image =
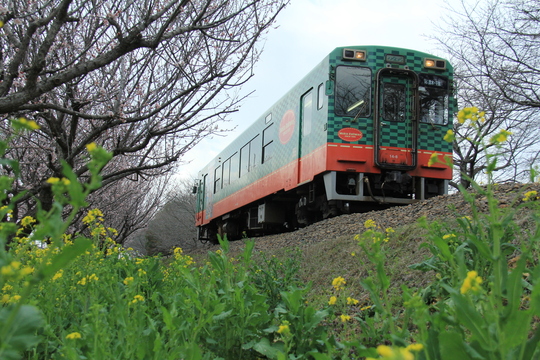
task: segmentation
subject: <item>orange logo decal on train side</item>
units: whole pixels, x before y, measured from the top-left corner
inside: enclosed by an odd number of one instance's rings
[[[294,132],[295,126],[295,115],[293,110],[288,110],[284,115],[281,120],[279,127],[279,139],[282,144],[287,144],[291,139]]]

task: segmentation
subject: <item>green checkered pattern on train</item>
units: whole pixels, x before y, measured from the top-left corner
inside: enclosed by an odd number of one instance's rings
[[[419,127],[418,136],[418,148],[428,150],[446,152],[452,152],[452,144],[445,141],[443,139],[446,134],[447,130],[450,129],[450,125],[442,126],[437,125],[433,126],[431,124],[421,123]]]
[[[385,47],[351,47],[351,49],[366,49],[368,52],[365,62],[342,61],[342,48],[331,54],[329,58],[329,65],[334,69],[340,65],[349,65],[353,64],[368,67],[374,69],[386,67],[385,54],[404,55],[408,69],[418,72],[449,75],[447,71],[443,72],[438,70],[426,69],[423,66],[424,58],[432,56],[403,49],[396,49]],[[363,134],[363,138],[357,143],[362,144],[373,144],[373,131],[372,118],[360,119],[354,124],[342,121],[341,117],[335,117],[334,112],[334,101],[332,96],[329,102],[328,127],[328,142],[345,143],[338,136],[338,131],[345,127],[350,127],[359,129]],[[452,119],[449,119],[448,125],[437,125],[436,130],[432,128],[431,124],[419,123],[418,130],[418,148],[427,150],[451,152],[453,147],[442,139],[446,133],[447,130],[451,128]],[[411,136],[410,131],[390,123],[389,127],[383,128],[381,142],[388,146],[394,146],[399,147],[405,145],[404,140],[406,136]],[[373,103],[374,90],[373,87],[371,96]],[[372,76],[375,76],[375,69]],[[402,68],[403,64],[398,66]],[[453,80],[451,76],[449,80]]]

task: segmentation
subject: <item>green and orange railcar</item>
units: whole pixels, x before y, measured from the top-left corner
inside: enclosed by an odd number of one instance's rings
[[[230,238],[295,228],[328,217],[371,208],[372,204],[406,204],[447,193],[448,182],[452,177],[452,167],[440,162],[430,165],[429,160],[435,152],[441,158],[452,155],[452,144],[442,139],[452,126],[452,115],[456,111],[453,93],[453,69],[447,60],[425,53],[407,49],[379,46],[337,47],[300,82],[290,90],[204,168],[200,171],[198,179],[196,224],[200,238],[215,241],[219,233]]]

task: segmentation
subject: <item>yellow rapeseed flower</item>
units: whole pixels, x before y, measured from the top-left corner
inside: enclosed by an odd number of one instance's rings
[[[51,177],[45,181],[48,183],[53,184],[54,184],[58,183],[60,180],[59,178],[55,177]]]
[[[66,339],[81,339],[82,337],[80,333],[78,332],[73,332],[71,333],[66,336]]]
[[[128,285],[134,281],[134,278],[132,277],[126,277],[123,282],[126,285]]]
[[[377,352],[381,357],[378,359],[395,360],[414,360],[414,355],[410,351],[410,349],[406,348],[393,348],[389,346],[383,345],[379,345],[377,348]],[[376,360],[373,358],[369,357],[365,360]]]
[[[455,140],[455,136],[453,130],[451,129],[449,129],[443,138],[443,140],[450,143],[454,141]]]
[[[29,216],[25,216],[21,221],[21,225],[24,227],[26,227],[36,222],[36,221],[33,217]]]
[[[476,271],[469,271],[462,285],[460,290],[461,294],[465,294],[470,291],[475,292],[475,293],[479,291],[480,291],[481,287],[482,279],[478,274]]]
[[[94,237],[101,236],[99,235],[104,236],[107,234],[106,231],[105,227],[101,224],[99,224],[91,230],[91,236]]]
[[[505,142],[507,139],[512,133],[512,132],[502,129],[498,133],[492,136],[490,140],[490,143],[495,144],[499,144]]]
[[[339,277],[333,279],[332,284],[336,291],[337,289],[338,291],[342,289],[346,283],[345,279],[343,277],[339,276]]]
[[[376,227],[376,222],[374,220],[370,219],[369,219],[365,221],[364,226],[366,228],[372,228]]]
[[[23,125],[26,128],[30,130],[36,130],[40,128],[40,127],[35,121],[26,119],[22,117],[18,119],[19,124]]]
[[[389,357],[394,355],[394,351],[391,347],[384,345],[379,345],[377,348],[377,350],[378,354],[384,357]]]
[[[486,121],[485,120],[485,112],[483,111],[478,111],[480,110],[476,107],[466,107],[459,111],[457,115],[458,122],[461,124],[466,123],[464,122],[468,119],[472,121],[473,123],[479,120],[482,122]]]
[[[464,123],[466,119],[464,110],[460,110],[457,115],[458,121],[461,125],[462,124]]]
[[[97,145],[93,142],[86,145],[86,147],[88,152],[91,152],[97,149]]]
[[[7,265],[0,268],[0,274],[6,277],[15,275],[12,267],[8,265]]]
[[[335,305],[337,301],[337,297],[335,296],[331,296],[328,302],[329,305]]]
[[[289,334],[290,332],[290,328],[288,324],[283,324],[281,325],[280,325],[277,331],[277,333],[282,334]]]
[[[60,270],[56,272],[52,278],[53,282],[54,281],[62,277],[63,275],[63,271],[61,268]]]
[[[349,297],[347,297],[347,304],[350,305],[355,305],[359,303],[359,300]]]
[[[523,199],[521,200],[526,201],[530,201],[538,199],[538,195],[537,191],[529,191],[525,193]]]
[[[428,167],[430,167],[437,163],[439,161],[438,158],[439,153],[433,152],[435,153],[432,153],[428,161]]]
[[[352,319],[351,318],[349,315],[342,314],[341,316],[340,314],[340,318],[342,322],[346,322]]]
[[[424,348],[423,344],[418,343],[414,343],[407,346],[406,349],[412,351],[420,351],[424,349]]]
[[[24,276],[32,274],[34,272],[34,268],[29,266],[24,266],[20,271],[21,276]]]
[[[17,261],[12,261],[9,265],[3,266],[0,270],[0,274],[7,277],[13,276],[17,276],[19,272],[17,271],[21,268],[21,263]]]
[[[102,222],[104,221],[103,217],[104,217],[103,213],[98,209],[96,208],[91,210],[87,213],[87,215],[82,219],[83,223],[88,224],[92,223],[97,220],[98,221]]]
[[[141,302],[145,301],[145,298],[141,295],[135,295],[133,301],[132,299],[131,303],[136,304],[137,302]]]

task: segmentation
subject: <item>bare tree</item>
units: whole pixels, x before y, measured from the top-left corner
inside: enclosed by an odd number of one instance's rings
[[[168,193],[165,204],[150,222],[146,231],[146,248],[149,254],[158,253],[170,253],[174,247],[180,247],[186,249],[191,249],[200,245],[197,236],[195,224],[196,204],[196,197],[192,190],[193,181],[189,181],[183,180],[175,188]]]
[[[19,217],[35,212],[37,200],[46,210],[52,203],[52,195],[45,180],[52,176],[61,177],[61,162],[65,161],[84,182],[87,175],[85,145],[95,142],[113,153],[113,159],[103,170],[103,192],[129,197],[129,191],[123,192],[129,180],[148,181],[171,171],[179,158],[204,136],[220,130],[218,123],[236,109],[241,99],[236,89],[251,77],[253,65],[259,55],[258,41],[269,28],[289,0],[184,0],[178,1],[156,0],[65,0],[45,1],[9,0],[0,5],[0,19],[3,23],[0,33],[0,113],[5,118],[0,124],[0,129],[5,135],[10,133],[7,118],[23,116],[37,122],[42,128],[13,143],[9,156],[20,161],[22,173],[15,191],[28,191],[19,201],[15,214]],[[113,196],[94,195],[94,206],[111,207]]]
[[[116,241],[122,244],[132,238],[135,233],[146,229],[149,222],[158,212],[168,198],[167,190],[172,173],[165,175],[153,178],[149,181],[143,181],[130,178],[124,178],[108,185],[102,191],[91,194],[89,201],[93,204],[100,204],[99,208],[104,215],[108,226],[114,228],[118,234],[115,238]],[[79,221],[85,214],[79,214],[75,221]]]
[[[472,179],[478,179],[486,168],[486,151],[493,151],[493,144],[483,141],[502,129],[512,132],[512,136],[497,150],[499,154],[496,177],[500,181],[510,180],[517,181],[527,178],[528,168],[538,160],[537,140],[540,134],[538,109],[540,104],[540,56],[539,49],[540,19],[539,0],[527,1],[515,1],[489,0],[470,2],[462,0],[460,8],[448,8],[448,13],[435,38],[450,58],[455,67],[456,86],[461,107],[474,105],[486,111],[486,121],[482,123],[478,122],[476,129],[456,122],[454,129],[457,139],[454,145],[454,162],[459,173],[456,180],[466,187],[470,185],[469,181],[463,174]]]

